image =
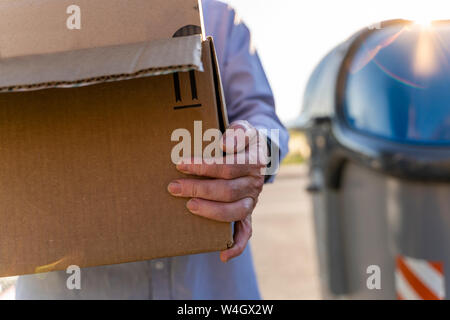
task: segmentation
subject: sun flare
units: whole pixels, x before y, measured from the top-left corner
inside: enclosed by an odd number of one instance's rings
[[[432,27],[433,19],[424,17],[422,18],[416,19],[415,18],[414,23],[424,28],[428,28]]]

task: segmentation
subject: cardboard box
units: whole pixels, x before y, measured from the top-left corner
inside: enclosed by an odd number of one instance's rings
[[[199,35],[171,37],[190,33],[182,30],[202,30],[197,0],[104,0],[74,1],[81,7],[82,17],[82,31],[65,29],[66,7],[75,2],[60,0],[35,1],[29,0],[13,0],[0,2],[0,90],[0,277],[66,269],[70,264],[85,267],[140,261],[157,258],[223,250],[232,245],[232,229],[230,224],[214,222],[190,214],[185,206],[186,200],[173,198],[167,191],[168,183],[182,177],[171,160],[171,150],[178,143],[170,141],[174,129],[185,128],[194,132],[194,121],[202,120],[203,130],[226,127],[227,120],[216,57],[212,40]],[[114,26],[107,25],[107,21],[116,21]]]

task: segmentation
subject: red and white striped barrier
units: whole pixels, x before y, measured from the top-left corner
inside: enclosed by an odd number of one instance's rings
[[[439,262],[433,262],[405,257],[400,257],[397,259],[396,278],[396,284],[398,299],[401,300],[443,300],[446,298],[445,285],[445,281],[443,263]]]

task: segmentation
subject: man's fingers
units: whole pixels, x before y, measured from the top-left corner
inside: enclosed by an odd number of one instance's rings
[[[258,131],[247,121],[237,121],[232,124],[229,127],[225,132],[222,138],[222,150],[228,154],[233,154],[241,152],[245,150],[248,145],[257,139]]]
[[[215,164],[217,163],[209,164],[205,163],[199,164],[195,164],[195,161],[190,161],[190,163],[183,162],[177,165],[177,170],[185,174],[199,176],[221,179],[229,180],[238,178],[246,176],[256,175],[260,175],[262,165],[260,164],[251,165],[247,164]]]
[[[227,262],[234,258],[240,256],[244,251],[249,241],[252,236],[252,227],[251,216],[249,216],[244,220],[236,223],[235,225],[234,246],[231,248],[220,253],[220,258],[223,262]]]
[[[188,179],[182,179],[174,181],[168,186],[168,190],[173,196],[189,198],[199,198],[213,201],[231,203],[249,197],[257,199],[262,190],[264,183],[264,179],[261,177],[243,177],[238,179],[228,180],[210,180]]]
[[[256,203],[254,199],[250,198],[246,198],[232,203],[228,203],[218,202],[195,198],[187,202],[187,207],[190,212],[196,215],[204,217],[213,220],[221,222],[232,222],[244,220],[247,217],[252,213]]]

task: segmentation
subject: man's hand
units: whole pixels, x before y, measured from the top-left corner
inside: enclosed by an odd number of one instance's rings
[[[230,249],[221,252],[220,258],[224,263],[243,253],[252,235],[252,214],[264,185],[265,178],[262,174],[262,169],[266,166],[267,158],[262,158],[267,155],[267,145],[264,139],[259,139],[257,130],[246,121],[238,121],[231,125],[222,139],[222,148],[226,155],[223,160],[223,164],[206,164],[203,160],[201,164],[191,164],[181,163],[176,166],[180,172],[189,175],[206,177],[210,179],[181,179],[171,182],[167,189],[172,195],[178,197],[191,198],[187,203],[187,207],[191,213],[214,220],[222,222],[235,222],[234,246]],[[247,136],[243,139],[239,139],[232,133],[237,131]],[[245,164],[238,164],[238,157],[246,159]]]

